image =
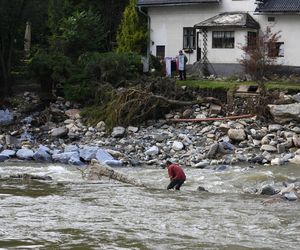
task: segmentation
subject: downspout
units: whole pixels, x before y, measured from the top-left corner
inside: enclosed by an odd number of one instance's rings
[[[144,61],[143,71],[145,72],[149,72],[150,55],[150,29],[151,19],[149,15],[145,12],[143,11],[141,6],[138,6],[138,8],[139,12],[145,16],[146,16],[147,20],[147,27],[148,31],[147,38],[147,50],[146,61]]]

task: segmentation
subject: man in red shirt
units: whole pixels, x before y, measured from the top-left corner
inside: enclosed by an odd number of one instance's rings
[[[181,185],[185,182],[186,178],[185,174],[182,168],[177,164],[173,163],[169,161],[166,161],[166,166],[168,170],[168,174],[170,178],[171,181],[167,188],[169,191],[169,189],[173,189],[175,187],[176,190],[180,190]]]

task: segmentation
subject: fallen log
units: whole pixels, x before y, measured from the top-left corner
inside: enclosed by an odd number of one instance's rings
[[[202,122],[213,121],[228,120],[232,120],[248,118],[254,117],[256,115],[250,114],[248,115],[230,116],[226,117],[212,118],[199,118],[181,119],[171,119],[168,121],[175,122]]]
[[[92,160],[91,163],[87,169],[87,173],[85,174],[85,178],[89,180],[99,180],[104,176],[117,181],[133,185],[134,186],[141,187],[145,187],[145,185],[139,180],[135,179],[117,171],[114,169],[104,164],[101,164],[94,160]]]

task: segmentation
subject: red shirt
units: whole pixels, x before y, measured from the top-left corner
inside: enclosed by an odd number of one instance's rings
[[[169,177],[173,180],[186,180],[186,177],[184,172],[180,166],[179,165],[172,163],[174,164],[169,165],[168,169],[168,173]]]

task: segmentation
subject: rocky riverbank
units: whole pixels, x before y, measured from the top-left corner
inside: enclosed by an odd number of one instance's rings
[[[147,121],[143,126],[115,127],[111,133],[107,131],[105,124],[102,120],[94,127],[85,125],[80,116],[80,109],[61,98],[44,110],[26,113],[19,109],[1,111],[0,157],[1,161],[16,157],[20,159],[52,162],[50,161],[83,165],[94,158],[101,162],[105,161],[113,166],[128,165],[134,166],[144,164],[159,166],[167,158],[186,166],[198,168],[205,168],[220,164],[226,165],[237,164],[242,162],[263,164],[280,165],[290,162],[300,165],[300,127],[298,123],[300,119],[300,104],[297,96],[286,96],[284,99],[297,100],[293,103],[281,105],[268,105],[276,123],[267,123],[254,117],[245,119],[213,121],[194,123],[172,123],[169,119],[185,117],[193,118],[220,117],[216,113],[212,114],[212,107],[208,104],[201,106],[197,105],[183,111],[167,114],[165,120]],[[26,92],[23,97],[25,101],[34,104],[38,104],[38,97]]]
[[[222,117],[217,114],[220,110],[217,106],[213,108],[208,104],[202,106],[196,105],[181,112],[174,112],[166,115],[164,120],[148,121],[142,126],[116,127],[110,133],[106,128],[105,124],[102,120],[95,127],[85,125],[80,116],[80,109],[75,105],[60,98],[45,109],[32,112],[26,112],[20,108],[8,110],[1,110],[0,161],[15,159],[54,162],[84,166],[94,159],[101,163],[105,163],[111,166],[123,166],[152,165],[157,167],[164,163],[165,158],[187,167],[202,168],[210,168],[218,170],[224,170],[233,164],[259,164],[282,165],[288,163],[300,164],[300,110],[299,95],[294,96],[284,96],[289,104],[268,106],[275,122],[267,123],[254,117],[245,119],[202,122],[196,123],[170,122],[170,119],[183,117],[188,118]],[[25,93],[23,97],[26,102],[38,106],[38,97],[30,93]]]

